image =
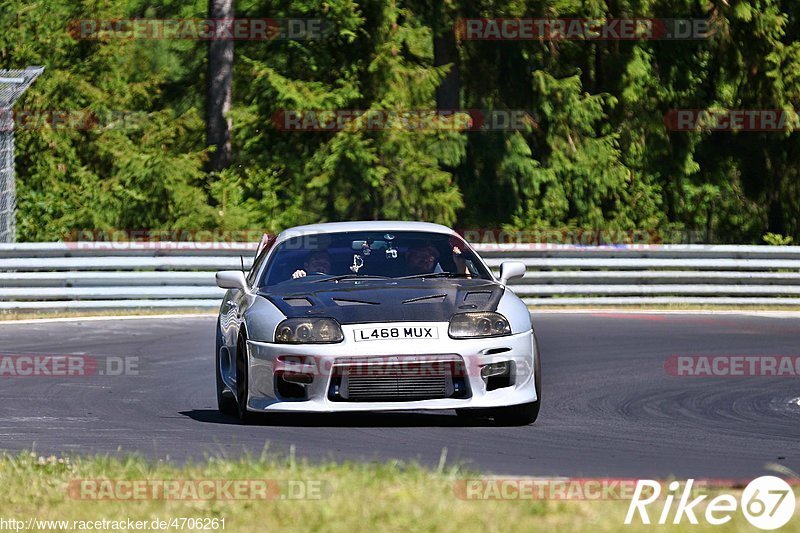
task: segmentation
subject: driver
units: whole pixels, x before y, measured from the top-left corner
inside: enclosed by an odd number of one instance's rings
[[[437,249],[430,245],[424,245],[411,248],[406,252],[406,264],[411,275],[426,274],[433,273],[435,268],[438,263],[439,253]]]
[[[438,261],[440,256],[438,249],[431,245],[426,245],[410,248],[406,254],[406,264],[408,269],[412,275],[428,274],[432,273],[443,272],[442,268]],[[471,278],[471,273],[468,268],[466,260],[461,250],[458,246],[453,246],[452,251],[453,261],[456,267],[455,274],[460,274]]]
[[[310,273],[330,274],[331,270],[331,261],[329,253],[323,249],[319,251],[314,251],[309,253],[303,264],[303,268],[295,271],[292,275],[292,279],[295,279],[307,276]]]

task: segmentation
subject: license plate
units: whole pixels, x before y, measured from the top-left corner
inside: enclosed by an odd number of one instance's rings
[[[397,327],[376,327],[355,329],[355,341],[398,340],[415,340],[438,339],[438,329],[433,326],[399,326]]]

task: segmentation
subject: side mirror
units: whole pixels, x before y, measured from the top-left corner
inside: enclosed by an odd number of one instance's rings
[[[247,283],[243,272],[236,270],[231,270],[229,271],[220,271],[216,273],[216,283],[218,287],[225,289],[238,289],[247,292]]]
[[[509,280],[515,279],[523,277],[526,271],[526,267],[524,263],[520,261],[507,261],[500,264],[500,284],[507,285]]]

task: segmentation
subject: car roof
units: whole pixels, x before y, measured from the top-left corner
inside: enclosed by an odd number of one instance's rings
[[[416,231],[451,235],[456,234],[453,230],[443,225],[425,222],[403,221],[360,221],[324,223],[299,226],[286,229],[278,235],[277,241],[281,241],[291,237],[302,235],[333,233],[352,231]]]

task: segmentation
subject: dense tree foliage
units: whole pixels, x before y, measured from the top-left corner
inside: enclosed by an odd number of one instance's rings
[[[18,228],[21,240],[52,240],[79,229],[278,229],[307,222],[380,218],[423,219],[462,227],[638,229],[696,233],[710,242],[760,242],[766,232],[800,238],[800,141],[794,131],[669,131],[663,118],[673,109],[797,109],[800,102],[800,4],[794,0],[373,0],[235,0],[236,17],[326,19],[328,31],[322,39],[235,42],[230,166],[210,173],[205,139],[207,42],[199,40],[75,39],[69,22],[82,19],[207,17],[207,1],[85,0],[0,0],[0,69],[44,65],[45,72],[17,106],[17,111],[92,113],[99,121],[91,127],[24,127],[17,132]],[[461,17],[692,18],[711,20],[713,31],[707,39],[606,41],[554,40],[502,41],[454,40],[453,27]],[[524,110],[534,119],[522,130],[488,131],[351,127],[329,132],[280,131],[271,118],[282,110],[416,110],[449,107],[457,100],[461,109]]]

